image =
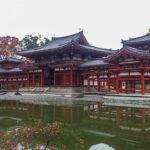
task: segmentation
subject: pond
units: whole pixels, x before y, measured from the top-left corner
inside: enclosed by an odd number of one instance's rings
[[[23,121],[22,119],[13,117],[5,116],[0,116],[0,130],[4,130],[2,131],[8,130],[12,130],[10,129],[15,128],[22,125]]]
[[[65,147],[66,150],[88,150],[92,145],[100,143],[104,143],[109,145],[116,150],[149,150],[150,144],[150,131],[140,130],[124,130],[117,127],[113,119],[105,119],[107,113],[99,118],[95,118],[95,112],[91,111],[87,112],[85,108],[85,105],[81,104],[69,106],[44,105],[34,104],[22,104],[14,101],[10,103],[8,102],[4,102],[0,104],[0,130],[10,130],[16,127],[20,126],[25,127],[34,125],[34,122],[38,120],[42,120],[42,122],[54,122],[56,121],[63,122],[63,127],[59,136],[59,137],[51,141],[50,140],[50,145],[54,145],[60,148]],[[38,143],[45,142],[44,139],[37,139],[34,142]]]

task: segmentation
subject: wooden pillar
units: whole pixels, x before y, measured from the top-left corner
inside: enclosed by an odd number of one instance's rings
[[[63,80],[63,86],[67,85],[66,84],[66,68],[64,68],[63,74],[63,78],[64,82]]]
[[[76,76],[77,80],[76,85],[79,86],[80,85],[79,74],[79,70],[76,70]]]
[[[93,83],[92,88],[93,93],[94,92],[94,88],[95,88],[94,84],[95,80],[94,75],[92,79],[92,85]]]
[[[97,75],[97,91],[100,91],[100,84],[99,79],[99,75]]]
[[[107,85],[108,83],[108,92],[110,92],[110,75],[108,73]]]
[[[117,73],[116,80],[116,94],[119,94],[119,83],[118,79],[118,75]]]
[[[88,84],[88,86],[87,89],[88,87],[88,92],[90,92],[90,81],[89,76],[87,80]]]
[[[54,71],[54,80],[53,84],[55,87],[56,83],[56,77],[55,68]]]
[[[7,77],[7,91],[8,89],[8,74],[6,75]]]
[[[141,94],[144,95],[145,93],[145,83],[144,76],[144,72],[142,70],[141,75]]]
[[[132,83],[132,92],[135,93],[135,80],[133,80]]]
[[[35,75],[33,71],[32,78],[32,87],[35,87]]]
[[[30,87],[30,76],[28,71],[27,75],[28,81],[28,87]]]
[[[71,65],[70,70],[70,85],[73,86],[73,69]]]
[[[43,83],[42,79],[43,81],[42,75],[42,71],[40,74],[40,79],[41,83],[40,81],[40,87],[44,86],[43,85],[42,81]]]
[[[43,87],[44,81],[43,69],[40,75],[41,77],[41,84],[40,82],[41,86],[42,87]]]
[[[125,93],[127,94],[128,93],[127,88],[127,81],[125,81]]]

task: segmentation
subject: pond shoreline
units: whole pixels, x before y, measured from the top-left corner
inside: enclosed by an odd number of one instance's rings
[[[148,96],[132,96],[122,95],[118,96],[114,95],[86,95],[83,97],[74,97],[61,95],[47,94],[34,94],[24,93],[20,95],[14,95],[14,93],[7,93],[9,94],[2,95],[0,96],[0,100],[14,100],[19,101],[25,103],[25,102],[30,103],[39,104],[50,105],[48,104],[57,105],[69,105],[80,104],[88,102],[92,103],[97,102],[103,103],[104,105],[113,106],[133,107],[138,108],[150,108],[150,97]]]

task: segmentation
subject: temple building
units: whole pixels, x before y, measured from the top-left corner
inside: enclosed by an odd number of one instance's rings
[[[146,35],[137,38],[133,38],[126,41],[122,41],[123,45],[123,47],[115,53],[101,59],[96,60],[87,62],[81,65],[82,74],[84,79],[84,83],[85,91],[90,92],[103,92],[121,94],[123,93],[128,94],[140,94],[142,95],[150,93],[150,39],[150,35]]]
[[[24,61],[13,58],[7,58],[0,60],[0,85],[1,89],[16,89],[17,86],[22,87],[50,87],[55,89],[76,88],[78,87],[84,89],[84,93],[97,93],[130,94],[137,94],[144,95],[150,93],[150,34],[135,38],[131,38],[128,40],[122,40],[123,45],[121,49],[117,50],[107,49],[95,47],[90,45],[83,33],[83,31],[76,33],[68,36],[60,37],[52,37],[51,41],[46,45],[38,48],[19,51],[18,55],[31,59],[33,63],[27,64]]]
[[[34,66],[38,68],[41,72],[41,76],[37,77],[37,76],[33,77],[35,78],[35,84],[31,86],[36,86],[38,85],[42,87],[44,86],[63,87],[82,87],[83,85],[83,80],[80,73],[80,67],[79,69],[80,64],[81,64],[90,60],[102,58],[114,53],[114,51],[110,49],[96,48],[98,47],[91,46],[85,37],[83,33],[83,31],[82,30],[81,32],[71,35],[63,37],[53,37],[51,41],[45,46],[38,48],[29,50],[25,50],[18,53],[19,55],[30,58],[34,61]],[[28,72],[35,72],[35,70],[31,70]],[[39,85],[38,83],[40,79],[41,80]]]
[[[10,58],[12,57],[8,58],[0,59],[0,88],[2,89],[6,89],[10,90],[15,89],[20,85],[24,85],[25,87],[27,80],[26,72],[25,74],[21,68],[21,67],[24,63],[23,61],[15,58]]]

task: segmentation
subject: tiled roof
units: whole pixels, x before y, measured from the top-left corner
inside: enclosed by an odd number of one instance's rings
[[[94,60],[88,61],[80,65],[80,67],[84,67],[97,66],[103,66],[108,64],[109,63],[105,63],[102,59],[96,59],[98,60]]]
[[[9,70],[1,68],[0,69],[0,73],[10,73],[17,72],[21,72],[23,71],[19,68],[7,69]]]
[[[127,45],[134,44],[140,44],[146,42],[150,42],[150,34],[149,34],[135,38],[131,38],[128,40],[122,40],[122,43]]]
[[[10,62],[11,63],[22,63],[23,61],[23,60],[11,57],[7,57],[9,58],[0,59],[0,63]]]
[[[34,53],[48,50],[55,49],[66,46],[67,45],[73,42],[80,42],[78,41],[83,34],[83,32],[80,32],[78,33],[67,36],[61,37],[53,37],[51,41],[46,45],[41,47],[29,50],[24,50],[18,53],[18,54],[22,55],[20,54]]]
[[[111,54],[115,53],[115,50],[110,49],[100,48],[92,46],[80,45],[78,45],[82,48],[83,48],[87,49],[101,52],[109,54]]]
[[[128,46],[123,46],[122,50],[123,49],[126,50],[135,54],[139,55],[140,56],[144,56],[145,57],[150,56],[150,52],[142,50],[139,50],[139,49]]]
[[[86,39],[83,33],[83,31],[79,32],[75,34],[67,36],[61,37],[53,37],[51,41],[46,45],[42,47],[37,48],[29,50],[25,50],[18,52],[18,54],[23,56],[35,54],[41,52],[45,52],[58,49],[64,48],[70,45],[74,45],[73,44],[80,46],[82,48],[91,50],[100,51],[106,53],[112,53],[114,52],[110,49],[98,48],[90,45]]]
[[[126,45],[125,44],[122,48],[115,53],[106,57],[105,59],[106,61],[111,59],[112,58],[117,56],[124,51],[125,51],[132,54],[136,56],[142,57],[146,58],[144,57],[148,57],[149,58],[150,56],[150,52],[142,50],[140,50],[136,48],[131,47]]]

